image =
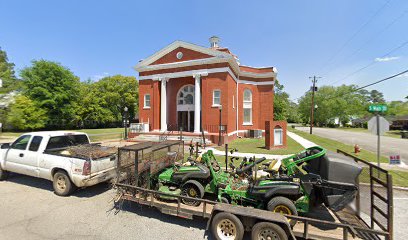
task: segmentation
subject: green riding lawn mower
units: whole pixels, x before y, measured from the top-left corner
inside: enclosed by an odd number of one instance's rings
[[[341,210],[354,199],[358,189],[357,178],[361,172],[361,167],[349,161],[338,159],[329,159],[324,148],[316,146],[307,149],[299,153],[283,159],[264,163],[266,159],[244,158],[237,168],[231,161],[229,171],[222,169],[211,149],[194,160],[190,159],[188,166],[177,164],[160,172],[155,179],[158,191],[174,195],[181,195],[195,198],[214,197],[221,202],[258,208],[295,216],[299,213],[308,213],[314,205],[324,204],[335,211]],[[196,206],[200,204],[198,201],[184,200],[184,204]],[[238,157],[231,159],[237,161]]]

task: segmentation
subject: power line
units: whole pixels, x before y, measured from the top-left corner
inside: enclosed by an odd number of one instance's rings
[[[376,33],[365,42],[356,50],[351,54],[342,60],[344,63],[344,61],[349,59],[354,56],[364,48],[375,39],[380,36],[381,36],[381,34],[387,30],[393,25],[406,15],[408,12],[408,10],[405,10],[405,11],[391,22],[380,31]],[[322,75],[327,75],[331,72],[333,71],[333,69],[329,71],[327,71]]]
[[[344,97],[344,96],[352,93],[363,89],[380,83],[386,81],[390,80],[394,78],[402,75],[408,73],[408,69],[406,70],[388,77],[382,79],[377,81],[363,86],[352,90],[350,92],[328,98],[324,98],[321,100],[325,101],[333,99],[339,97]]]
[[[371,66],[377,63],[377,62],[375,59],[368,64],[349,74],[344,77],[329,84],[329,85],[333,85],[334,84],[342,81],[354,75]],[[388,52],[380,57],[380,58],[384,58],[388,56],[398,50],[404,47],[408,44],[408,41],[405,41],[397,47]]]
[[[326,68],[337,56],[340,52],[342,52],[345,47],[371,22],[376,16],[380,14],[383,9],[389,4],[391,0],[389,0],[381,6],[360,28],[349,38],[335,54],[325,63],[321,69],[322,70]]]

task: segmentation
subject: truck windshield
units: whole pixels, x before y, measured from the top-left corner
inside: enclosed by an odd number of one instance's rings
[[[89,144],[89,142],[88,137],[84,134],[85,135],[80,134],[82,135],[68,135],[51,137],[47,145],[46,150],[49,150],[61,148],[65,148],[70,146],[74,146],[84,144]]]

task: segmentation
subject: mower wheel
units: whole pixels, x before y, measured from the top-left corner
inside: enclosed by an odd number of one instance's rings
[[[244,228],[242,223],[238,217],[230,213],[222,212],[216,214],[212,220],[211,225],[211,231],[216,240],[222,240],[240,240],[243,238],[244,232]]]
[[[287,240],[288,238],[286,232],[279,226],[273,223],[267,222],[260,222],[256,224],[255,224],[253,228],[252,227],[251,239],[254,240],[272,239],[281,240]]]
[[[267,206],[267,210],[274,212],[279,213],[286,215],[292,215],[297,216],[298,214],[295,204],[289,199],[285,197],[280,196],[272,198],[268,203]],[[289,224],[293,227],[296,223],[296,220],[289,220]]]
[[[181,195],[193,198],[203,198],[205,190],[201,183],[195,180],[189,180],[182,185],[181,190]],[[182,202],[187,205],[196,206],[198,206],[202,203],[199,201],[190,200],[186,199],[182,199]]]

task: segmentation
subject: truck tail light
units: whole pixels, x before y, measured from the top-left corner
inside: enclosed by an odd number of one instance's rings
[[[91,161],[85,161],[83,167],[82,175],[83,173],[83,175],[87,175],[91,174]]]

